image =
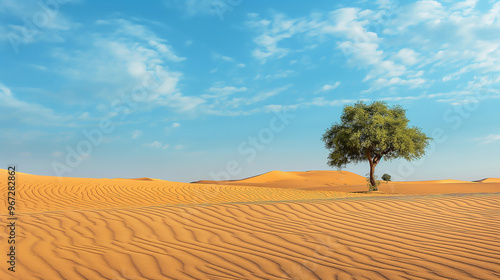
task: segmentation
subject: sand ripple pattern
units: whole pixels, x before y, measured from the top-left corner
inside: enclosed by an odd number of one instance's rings
[[[469,194],[463,195],[401,196],[259,203],[235,203],[182,206],[151,206],[108,209],[57,210],[20,214],[18,239],[20,244],[17,279],[425,279],[500,279],[500,194]],[[0,268],[0,279],[14,279],[3,264]],[[0,246],[6,245],[5,235],[1,235]],[[6,224],[6,216],[0,216],[0,223]],[[53,195],[62,193],[54,190]]]
[[[281,201],[338,198],[345,197],[361,197],[367,195],[329,191],[316,191],[312,192],[303,190],[293,189],[259,188],[244,186],[236,186],[209,184],[193,184],[156,180],[102,179],[62,178],[24,174],[18,174],[18,183],[17,194],[19,211],[24,213],[65,210],[122,208],[126,207],[164,205],[185,205],[215,203],[243,202]],[[6,200],[7,192],[7,185],[3,183],[0,187],[1,196]],[[0,176],[7,178],[5,170],[0,170]]]

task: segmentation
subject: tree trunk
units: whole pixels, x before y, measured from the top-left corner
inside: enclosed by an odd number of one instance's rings
[[[372,163],[370,163],[370,183],[372,186],[374,191],[378,191],[378,190],[374,176],[374,173],[376,164]]]
[[[370,183],[372,187],[369,189],[372,190],[377,191],[378,189],[375,180],[374,175],[375,167],[380,159],[377,155],[374,159],[372,159],[371,154],[371,150],[369,149],[366,150],[366,155],[370,165],[370,178],[369,176]]]

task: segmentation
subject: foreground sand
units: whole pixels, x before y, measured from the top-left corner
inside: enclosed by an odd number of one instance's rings
[[[19,245],[17,270],[15,274],[8,272],[5,263],[0,268],[0,279],[471,279],[498,279],[500,275],[500,194],[390,195],[374,195],[262,187],[187,184],[156,180],[98,179],[66,178],[60,182],[57,178],[19,174],[18,178],[19,226],[17,236]],[[6,251],[6,234],[2,232],[0,243],[1,254]],[[5,206],[0,214],[0,223],[6,224]],[[2,195],[7,192],[2,184]],[[6,175],[2,169],[0,176]]]

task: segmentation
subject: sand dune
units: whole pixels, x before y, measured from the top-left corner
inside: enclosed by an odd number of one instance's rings
[[[346,171],[317,171],[295,172],[274,171],[241,180],[219,181],[212,181],[204,180],[195,182],[193,183],[232,185],[247,185],[280,188],[287,188],[306,189],[310,187],[346,186],[351,185],[366,185],[366,179],[359,175]]]
[[[146,178],[148,177],[145,177],[141,178],[133,178],[129,180],[133,180],[148,181],[153,181],[156,179]]]
[[[471,181],[467,181],[450,179],[445,179],[443,180],[434,180],[418,181],[414,181],[400,182],[398,183],[413,184],[441,184],[460,183],[472,183]]]
[[[472,183],[469,181],[458,180],[450,179],[443,179],[445,180],[440,180],[422,181],[416,181],[411,183],[440,183],[444,184],[455,183]]]
[[[0,267],[0,279],[498,279],[500,275],[500,194],[428,195],[421,196],[353,194],[336,192],[243,186],[190,184],[156,180],[58,178],[20,174],[18,178],[18,261],[16,274],[9,273],[5,264]],[[0,236],[0,251],[6,252],[6,234]],[[6,215],[1,212],[0,223],[7,224]],[[2,195],[7,194],[3,182],[1,186]],[[5,170],[0,170],[0,176],[5,176]],[[493,183],[475,183],[479,185],[489,185]]]
[[[487,183],[500,183],[500,178],[487,178],[480,180],[476,181],[476,182]]]
[[[266,183],[279,181],[288,180],[302,180],[305,178],[299,175],[288,172],[279,171],[275,170],[277,171],[273,171],[252,177],[241,180],[240,181],[240,182],[245,183]]]
[[[361,194],[349,194],[332,191],[323,191],[311,192],[294,189],[259,188],[257,193],[254,186],[242,186],[199,184],[193,184],[156,180],[106,179],[71,178],[59,178],[47,176],[40,176],[25,174],[17,174],[21,185],[17,192],[19,209],[25,213],[45,211],[82,209],[102,209],[144,206],[167,205],[185,205],[211,203],[281,201],[361,196]],[[0,170],[0,176],[7,178],[6,170]],[[2,194],[6,195],[6,185],[2,185]]]
[[[271,172],[241,180],[221,181],[199,181],[193,183],[207,183],[221,185],[246,186],[268,187],[294,189],[314,191],[327,191],[346,192],[350,193],[367,191],[368,189],[366,178],[351,172],[345,171],[319,171],[291,172],[273,171]],[[493,193],[500,192],[500,179],[498,183],[495,178],[481,180],[482,184],[475,182],[456,180],[452,179],[421,181],[395,182],[381,182],[379,189],[382,192],[388,194],[434,194],[457,193]]]

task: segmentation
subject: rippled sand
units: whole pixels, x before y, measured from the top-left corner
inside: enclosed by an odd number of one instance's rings
[[[0,267],[0,279],[499,279],[500,272],[500,193],[476,194],[410,195],[346,193],[335,191],[229,185],[210,185],[178,183],[144,178],[140,180],[66,178],[62,180],[52,177],[18,174],[18,190],[16,194],[18,205],[17,251],[18,261],[15,273],[9,272],[5,260]],[[0,253],[7,252],[6,230],[0,236]],[[7,224],[5,206],[0,218],[2,224]],[[3,184],[1,190],[5,200],[7,186]],[[6,176],[5,170],[0,170],[0,176]]]

